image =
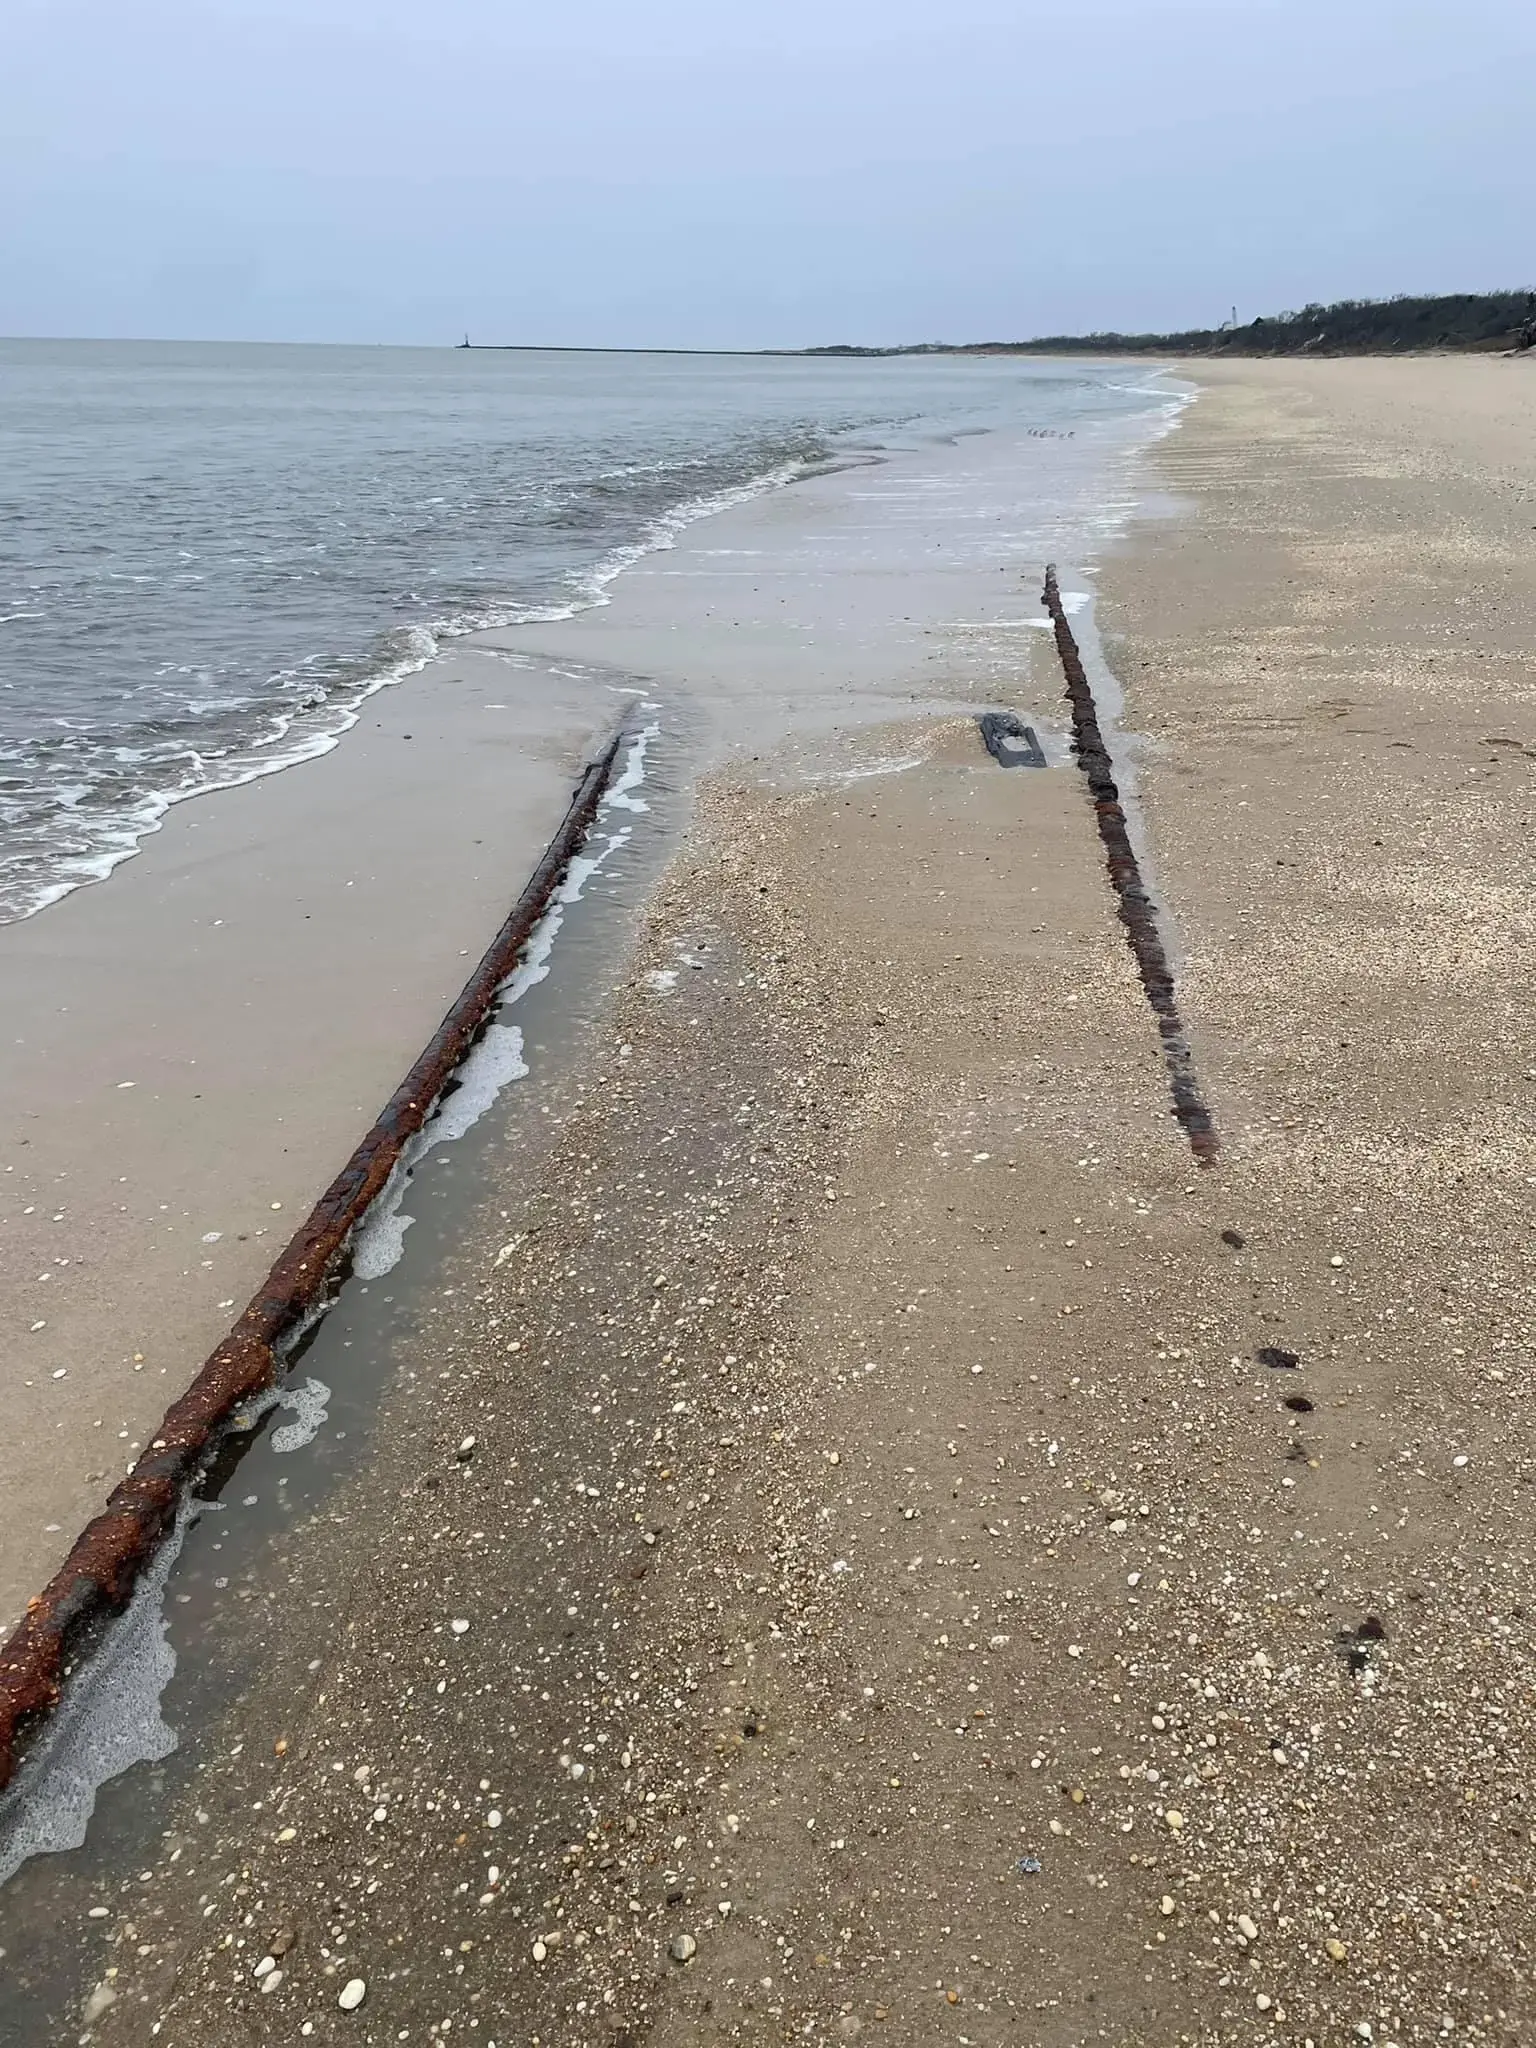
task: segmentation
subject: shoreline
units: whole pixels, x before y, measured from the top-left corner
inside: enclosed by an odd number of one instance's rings
[[[640,538],[613,548],[586,569],[568,601],[544,605],[513,605],[522,616],[505,620],[471,617],[397,625],[380,637],[412,640],[412,652],[395,654],[359,674],[348,692],[340,691],[307,714],[306,707],[271,708],[268,719],[282,727],[230,750],[247,764],[240,768],[223,767],[208,781],[192,789],[155,790],[144,797],[139,818],[116,826],[125,842],[91,856],[84,873],[50,882],[42,899],[20,914],[0,921],[0,930],[42,914],[80,889],[99,886],[145,849],[181,805],[220,796],[326,757],[366,718],[368,705],[382,692],[395,690],[454,662],[460,651],[476,652],[487,634],[576,618],[610,604],[609,586],[645,556],[669,550],[690,525],[798,481],[800,473],[787,465],[769,469],[739,484],[700,497],[688,498],[653,519]],[[295,751],[283,750],[296,726],[305,726]],[[829,468],[850,466],[862,458],[827,459]]]

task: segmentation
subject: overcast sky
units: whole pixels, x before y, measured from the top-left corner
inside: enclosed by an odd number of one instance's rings
[[[566,344],[731,346],[1018,337],[1049,331],[1204,324],[1343,295],[1536,284],[1534,0],[561,0],[7,0],[0,140],[0,333],[433,342],[459,338]]]

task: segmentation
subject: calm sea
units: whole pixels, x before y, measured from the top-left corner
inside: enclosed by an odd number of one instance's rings
[[[782,486],[820,466],[999,426],[1062,430],[1148,410],[1150,395],[1114,369],[989,359],[833,360],[214,345],[0,342],[0,922],[30,914],[124,858],[176,800],[278,768],[334,743],[367,693],[421,667],[445,636],[597,605],[626,564],[733,497]]]

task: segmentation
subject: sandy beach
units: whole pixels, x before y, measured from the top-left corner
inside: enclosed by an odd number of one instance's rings
[[[1202,366],[1199,400],[1138,470],[1144,515],[1098,555],[1082,636],[1107,704],[1100,638],[1126,702],[1109,735],[1137,812],[1221,1158],[1202,1171],[1178,1125],[1080,773],[1065,754],[1056,651],[1034,626],[1046,536],[940,563],[947,497],[925,488],[908,547],[865,548],[850,479],[820,479],[815,569],[767,536],[805,513],[787,494],[714,520],[587,619],[495,637],[502,650],[645,679],[706,767],[680,844],[614,974],[597,1046],[538,1155],[504,1145],[387,1395],[366,1470],[288,1541],[239,1623],[260,1658],[161,1814],[147,1860],[79,1883],[81,1990],[57,2038],[206,2048],[274,2040],[531,2044],[928,2043],[1512,2043],[1531,2038],[1536,1700],[1529,1685],[1536,1114],[1528,839],[1536,797],[1536,370],[1518,361],[1435,359]],[[1004,771],[981,748],[971,711],[1001,702],[1040,728],[1051,766]]]
[[[298,767],[180,805],[113,876],[0,933],[8,1057],[0,1083],[0,1303],[14,1363],[0,1386],[0,1630],[7,1630],[231,1321],[434,1029],[549,840],[581,763],[646,689],[662,688],[667,735],[683,782],[729,752],[785,747],[825,766],[843,729],[1010,679],[1038,614],[1033,592],[1002,576],[1041,551],[1031,517],[1069,526],[1108,489],[1103,468],[1067,442],[1001,437],[854,466],[710,518],[626,571],[622,602],[558,624],[468,634],[416,677],[372,697],[334,751]]]

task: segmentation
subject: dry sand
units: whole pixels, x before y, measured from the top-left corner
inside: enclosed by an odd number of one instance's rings
[[[286,1556],[287,1579],[249,1609],[267,1665],[144,1876],[110,1899],[93,2041],[208,2047],[273,2040],[530,2044],[879,2043],[1518,2043],[1536,2034],[1531,1633],[1533,1047],[1529,852],[1536,770],[1536,377],[1519,363],[1435,362],[1223,368],[1154,466],[1184,513],[1143,527],[1103,575],[1158,867],[1181,947],[1181,1000],[1225,1150],[1202,1174],[1177,1128],[1076,770],[1000,771],[957,717],[870,730],[844,753],[905,770],[812,786],[765,763],[715,778],[630,961],[594,1084],[534,1174],[510,1159],[435,1306],[433,1365],[390,1405],[375,1472]],[[1043,639],[1020,635],[1019,704],[1055,691]]]

